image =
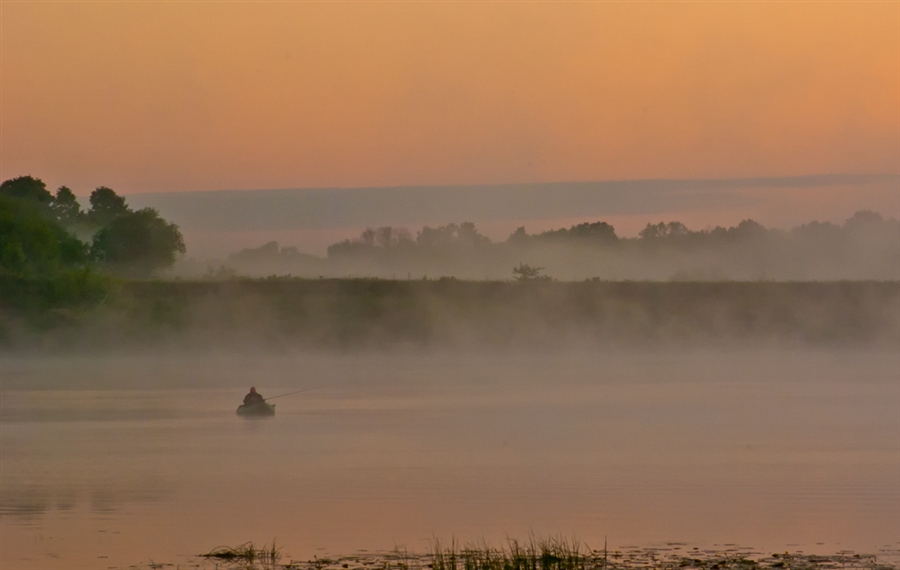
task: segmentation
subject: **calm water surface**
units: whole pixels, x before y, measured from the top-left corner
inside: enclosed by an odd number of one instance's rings
[[[181,560],[220,545],[277,540],[287,560],[398,547],[424,553],[433,538],[502,544],[506,537],[571,536],[597,549],[608,536],[610,547],[676,541],[710,545],[733,543],[768,551],[836,552],[845,548],[872,553],[900,548],[900,354],[893,352],[746,351],[720,354],[663,352],[528,355],[348,356],[235,355],[218,357],[4,358],[0,419],[0,568],[7,569],[104,568]],[[251,382],[267,397],[313,385],[315,390],[277,400],[276,418],[249,421],[235,416],[235,408]]]

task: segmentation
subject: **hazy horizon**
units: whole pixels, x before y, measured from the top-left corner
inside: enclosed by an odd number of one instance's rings
[[[879,173],[871,174],[828,174],[804,176],[712,179],[615,180],[520,184],[223,190],[124,194],[133,207],[152,207],[180,226],[188,245],[188,257],[211,258],[273,241],[321,256],[328,245],[357,236],[364,227],[396,226],[414,231],[422,227],[470,221],[494,241],[502,241],[520,225],[533,233],[600,219],[612,224],[620,237],[633,237],[649,223],[679,221],[694,229],[736,225],[744,219],[752,219],[768,227],[786,229],[813,221],[841,223],[859,210],[873,210],[888,218],[900,216],[900,196],[896,192],[900,175]],[[785,210],[785,204],[815,199],[806,210]]]
[[[900,76],[896,63],[900,6],[888,3],[359,3],[3,3],[0,41],[4,93],[0,105],[0,180],[28,174],[41,178],[52,190],[64,184],[83,197],[99,186],[109,186],[138,206],[152,206],[182,227],[190,255],[214,256],[276,240],[315,253],[372,225],[417,226],[471,221],[495,241],[523,224],[532,233],[599,219],[615,225],[618,235],[633,236],[648,223],[677,220],[693,228],[734,225],[749,217],[768,227],[785,228],[815,220],[839,222],[861,209],[900,216]],[[604,196],[587,197],[593,184]]]

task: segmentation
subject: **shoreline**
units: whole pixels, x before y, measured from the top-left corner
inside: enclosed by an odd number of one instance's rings
[[[801,551],[774,553],[728,543],[710,547],[681,542],[672,542],[643,546],[622,546],[615,549],[590,550],[576,543],[550,541],[523,545],[511,540],[508,547],[442,545],[435,541],[435,551],[430,553],[415,553],[399,548],[389,551],[359,551],[353,554],[316,556],[308,560],[295,559],[280,553],[273,543],[255,551],[250,544],[251,557],[218,555],[210,553],[188,556],[178,562],[138,564],[128,567],[137,570],[156,570],[186,566],[200,570],[238,568],[245,570],[655,570],[727,570],[802,570],[825,569],[858,570],[897,570],[900,566],[900,544],[879,549],[876,553],[839,550],[831,554],[812,554]],[[237,551],[219,546],[218,551]]]

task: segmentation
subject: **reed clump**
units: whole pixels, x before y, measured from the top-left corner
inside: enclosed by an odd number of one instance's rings
[[[603,559],[576,541],[570,541],[560,538],[537,540],[533,539],[527,543],[521,543],[513,539],[509,539],[506,546],[497,548],[487,545],[460,548],[455,542],[445,545],[436,540],[433,544],[432,561],[432,570],[589,570],[603,565]]]
[[[265,545],[260,548],[256,548],[252,542],[247,542],[235,547],[221,546],[215,548],[209,552],[198,556],[206,558],[212,558],[227,561],[236,561],[250,563],[259,562],[265,564],[273,564],[277,562],[280,557],[280,552],[274,541],[269,545]]]

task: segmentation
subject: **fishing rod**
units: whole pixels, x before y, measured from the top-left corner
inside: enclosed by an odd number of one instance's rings
[[[307,388],[275,396],[274,397],[264,398],[266,401],[298,393],[316,389],[321,388],[321,386],[317,387],[315,387]]]

